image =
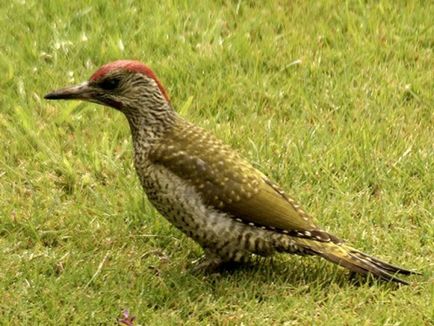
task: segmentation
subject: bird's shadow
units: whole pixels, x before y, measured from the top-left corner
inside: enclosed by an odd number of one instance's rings
[[[182,269],[182,274],[169,272],[165,277],[184,278],[185,284],[191,284],[189,280],[193,279],[200,284],[214,293],[214,295],[226,295],[224,291],[218,290],[224,287],[239,287],[255,296],[269,287],[296,289],[297,293],[317,293],[319,290],[326,294],[332,288],[336,290],[343,289],[350,287],[356,289],[360,287],[372,286],[376,285],[389,289],[396,289],[400,285],[393,283],[383,282],[369,276],[368,277],[354,273],[350,273],[339,267],[318,259],[318,257],[278,257],[274,258],[258,258],[246,263],[227,263],[220,265],[216,270],[197,270],[193,268],[191,264],[186,264]],[[179,271],[176,267],[174,270]]]
[[[312,262],[310,263],[297,262],[292,265],[288,265],[284,259],[260,258],[245,263],[231,262],[222,263],[216,270],[202,270],[204,271],[189,270],[189,273],[199,274],[200,273],[204,276],[212,276],[224,278],[243,278],[244,280],[249,277],[254,277],[255,283],[259,280],[265,284],[269,282],[278,283],[283,283],[294,286],[301,285],[305,285],[310,282],[317,285],[320,284],[322,288],[326,289],[332,285],[341,287],[350,285],[355,286],[360,286],[365,284],[372,285],[376,282],[370,277],[350,272],[331,266],[328,268],[319,268],[322,263],[316,264]]]

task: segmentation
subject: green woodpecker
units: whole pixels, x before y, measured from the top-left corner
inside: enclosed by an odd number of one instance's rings
[[[62,100],[78,99],[111,107],[122,112],[126,117],[131,130],[134,152],[135,168],[146,195],[155,208],[171,223],[204,248],[207,266],[215,267],[224,262],[243,262],[255,255],[267,257],[277,252],[305,255],[317,255],[357,273],[373,275],[383,280],[408,284],[395,275],[399,273],[407,275],[415,272],[379,260],[347,245],[339,238],[318,227],[300,205],[271,180],[239,156],[236,152],[206,131],[188,122],[177,114],[172,107],[166,91],[154,73],[145,65],[137,61],[120,60],[102,66],[84,83],[54,91],[46,95],[45,99]]]

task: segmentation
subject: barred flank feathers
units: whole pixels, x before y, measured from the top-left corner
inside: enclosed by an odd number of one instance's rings
[[[402,274],[407,275],[419,273],[386,263],[377,258],[370,256],[344,244],[338,244],[331,242],[319,242],[314,240],[298,239],[297,244],[330,261],[346,268],[351,271],[366,275],[371,274],[376,277],[383,280],[396,282],[402,284],[408,285],[409,283],[395,276],[395,274]]]

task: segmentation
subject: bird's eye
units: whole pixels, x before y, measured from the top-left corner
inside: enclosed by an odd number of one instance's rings
[[[114,78],[110,78],[102,81],[99,85],[102,89],[107,90],[113,90],[118,87],[119,83],[119,79]]]

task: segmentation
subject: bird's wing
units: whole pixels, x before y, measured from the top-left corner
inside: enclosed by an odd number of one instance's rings
[[[150,155],[150,159],[156,164],[160,164],[179,177],[194,186],[206,203],[236,219],[242,220],[243,222],[302,236],[305,230],[310,237],[314,231],[314,236],[319,240],[330,241],[329,236],[326,232],[319,230],[309,215],[291,198],[259,171],[242,159],[229,147],[199,127],[188,124],[181,129],[176,129],[166,138],[166,142],[153,150]]]

